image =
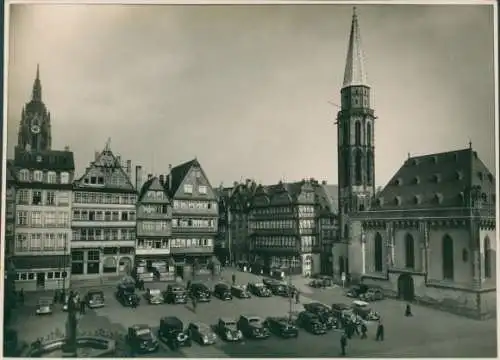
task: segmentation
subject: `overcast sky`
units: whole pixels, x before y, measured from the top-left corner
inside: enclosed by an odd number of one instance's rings
[[[290,181],[310,177],[337,184],[337,141],[334,120],[338,109],[327,102],[339,103],[353,6],[330,5],[296,5],[240,6],[15,5],[11,7],[8,106],[8,154],[12,157],[23,104],[29,100],[37,62],[40,66],[44,101],[51,112],[53,149],[61,149],[67,144],[75,153],[77,174],[81,174],[93,158],[95,150],[102,150],[109,136],[113,152],[144,167],[146,172],[168,173],[168,163],[177,164],[198,157],[213,186],[250,177],[269,185],[283,179]],[[358,13],[368,81],[372,87],[372,105],[378,117],[375,126],[376,184],[384,186],[410,153],[416,155],[466,148],[470,139],[484,162],[494,172],[494,129],[493,7],[487,6],[359,5]]]

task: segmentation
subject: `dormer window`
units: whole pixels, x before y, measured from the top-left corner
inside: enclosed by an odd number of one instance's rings
[[[21,171],[20,169],[19,175],[20,181],[30,181],[30,171],[26,169],[22,169]]]
[[[403,180],[401,178],[397,178],[394,182],[395,185],[397,186],[401,186],[403,184]]]
[[[460,171],[456,171],[455,174],[456,180],[462,180],[463,178],[463,173]]]
[[[191,194],[192,194],[193,190],[193,186],[190,184],[185,184],[184,187],[184,193]]]
[[[420,195],[415,195],[413,198],[413,203],[415,204],[419,204],[421,203],[421,199]]]
[[[438,193],[437,192],[434,196],[434,202],[437,204],[441,204],[443,199],[443,198],[442,194]]]
[[[417,175],[413,180],[413,184],[419,184],[420,183],[420,179]]]
[[[401,199],[401,197],[397,196],[394,198],[394,202],[396,206],[400,206],[402,202]]]
[[[419,162],[418,159],[413,159],[411,163],[411,165],[416,166],[420,163]]]
[[[431,181],[435,183],[439,183],[441,180],[441,178],[439,174],[436,174],[432,175]]]
[[[477,175],[478,177],[482,182],[483,178],[483,173],[482,172],[478,172]]]

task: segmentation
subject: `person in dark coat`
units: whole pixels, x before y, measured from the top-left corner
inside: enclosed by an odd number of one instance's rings
[[[193,311],[196,312],[197,301],[195,296],[192,296],[192,303]]]
[[[365,322],[364,321],[361,325],[361,339],[366,339],[367,337],[367,327]]]
[[[53,301],[55,305],[56,304],[58,303],[60,298],[59,295],[59,290],[55,290],[54,295]]]
[[[407,317],[411,317],[412,315],[411,308],[410,304],[408,304],[406,305],[405,316]]]
[[[295,290],[295,298],[296,304],[299,304],[300,302],[300,294],[298,290]]]
[[[65,303],[66,293],[65,295],[65,290],[62,290],[60,293],[60,303],[63,304]]]
[[[188,280],[187,283],[186,287],[188,291],[190,288],[191,284],[191,280]]]
[[[232,284],[235,285],[236,281],[236,275],[234,274],[232,274]]]
[[[83,301],[79,301],[80,309],[80,313],[81,315],[85,314],[86,310],[85,306],[85,302]]]
[[[346,325],[345,331],[345,335],[346,335],[348,339],[351,339],[353,331],[352,328],[353,325],[352,322],[348,321]]]
[[[346,354],[347,338],[345,334],[342,334],[341,338],[340,339],[341,351],[341,355],[343,356],[347,355]]]
[[[378,325],[377,328],[376,337],[376,341],[383,341],[384,339],[384,325],[380,321]]]

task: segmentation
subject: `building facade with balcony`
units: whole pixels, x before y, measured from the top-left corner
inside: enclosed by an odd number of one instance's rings
[[[136,166],[136,175],[139,192],[137,206],[137,238],[135,254],[135,260],[138,277],[146,281],[160,280],[165,281],[175,279],[175,266],[172,260],[169,242],[172,234],[172,208],[170,199],[165,187],[166,176],[162,175],[158,176],[148,175],[147,181],[142,185],[140,185],[141,173],[140,175],[141,168]]]
[[[136,242],[136,209],[137,195],[136,190],[131,180],[131,160],[127,161],[126,167],[122,163],[120,157],[113,154],[109,141],[102,152],[96,152],[94,160],[85,171],[84,175],[73,183],[72,242],[71,258],[72,280],[98,279],[111,278],[130,273],[133,267]]]
[[[208,272],[214,255],[214,245],[217,232],[218,216],[218,199],[205,173],[197,159],[195,159],[171,168],[166,180],[166,189],[172,202],[172,235],[169,243],[171,255],[175,264],[176,276],[188,278],[194,273]]]
[[[308,276],[320,272],[320,247],[315,210],[315,187],[318,183],[312,179],[294,183],[280,183],[276,185],[266,186],[259,185],[256,189],[251,204],[251,208],[249,216],[249,242],[251,262],[260,267],[266,273],[280,268],[292,273]]]
[[[71,231],[70,221],[71,217],[71,184],[74,174],[74,162],[73,153],[67,148],[63,151],[51,150],[51,116],[42,100],[42,89],[38,69],[32,92],[32,98],[23,108],[19,129],[18,144],[15,148],[14,159],[7,162],[15,180],[15,219],[14,238],[6,250],[11,253],[12,266],[15,270],[15,286],[17,290],[31,291],[38,290],[61,289],[69,285],[70,262],[69,258]]]

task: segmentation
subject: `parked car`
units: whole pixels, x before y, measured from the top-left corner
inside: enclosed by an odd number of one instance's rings
[[[86,303],[89,308],[99,308],[105,306],[104,295],[103,291],[95,289],[90,289],[87,293],[84,298],[84,302]]]
[[[160,289],[150,289],[148,288],[146,292],[146,298],[149,304],[154,305],[164,304],[164,298],[162,293]]]
[[[345,317],[349,317],[352,315],[353,311],[353,307],[343,303],[333,303],[331,309],[332,307],[332,312],[335,318],[339,321],[343,318]]]
[[[198,302],[210,302],[211,300],[211,294],[210,290],[205,284],[201,283],[192,283],[189,290],[192,296],[194,296]]]
[[[272,294],[270,290],[266,287],[264,283],[254,283],[250,282],[247,286],[247,289],[250,293],[259,297],[268,297],[272,296]]]
[[[242,340],[243,336],[242,332],[238,328],[236,320],[228,318],[220,318],[218,322],[216,327],[219,334],[224,340],[229,341],[238,341]]]
[[[252,316],[242,315],[239,319],[237,325],[238,325],[238,329],[242,332],[244,336],[249,338],[262,339],[270,337],[270,331],[266,328],[264,323],[260,317],[256,316]]]
[[[36,309],[36,313],[37,315],[41,315],[52,314],[53,312],[53,299],[50,297],[40,297],[38,301]]]
[[[360,285],[355,285],[351,287],[347,290],[346,295],[347,297],[356,298],[363,294],[368,290],[368,286],[363,284],[358,284]]]
[[[160,325],[158,333],[161,340],[167,343],[171,348],[176,349],[180,347],[191,347],[191,340],[187,331],[184,331],[184,326],[181,320],[174,316],[169,316],[167,317],[163,317],[160,321]]]
[[[244,285],[235,285],[231,286],[231,294],[236,297],[241,299],[244,298],[250,298],[251,296],[249,292]]]
[[[232,300],[232,297],[231,290],[230,286],[224,283],[219,283],[214,286],[214,290],[213,292],[214,296],[215,296],[222,300]]]
[[[268,317],[265,322],[265,326],[274,334],[284,338],[294,338],[298,337],[299,333],[298,329],[293,321],[287,317]]]
[[[131,291],[128,289],[118,289],[116,293],[117,300],[124,306],[129,307],[137,306],[140,302],[140,297],[134,292],[136,291]]]
[[[368,303],[364,301],[356,300],[354,301],[353,302],[353,313],[358,316],[362,319],[366,321],[376,321],[380,319],[380,315],[369,307],[369,303]]]
[[[317,302],[312,302],[303,305],[305,310],[314,314],[317,315],[320,320],[326,327],[328,329],[338,328],[339,326],[338,321],[335,316],[332,310],[327,306],[321,303]]]
[[[327,331],[326,327],[317,315],[307,311],[303,311],[299,313],[297,321],[297,325],[309,332],[315,335],[325,334]]]
[[[199,322],[191,322],[188,327],[189,336],[193,341],[197,341],[201,345],[211,345],[216,343],[217,337],[215,333],[212,330],[209,325]]]
[[[316,281],[319,286],[320,284],[320,287],[329,287],[334,285],[334,282],[332,277],[331,276],[323,275],[316,275],[312,277],[314,279],[311,281]]]
[[[156,337],[153,333],[149,325],[137,324],[128,328],[128,332],[126,338],[127,343],[128,343],[134,353],[149,353],[157,351],[159,347],[158,341]]]
[[[360,299],[366,301],[375,301],[384,299],[384,295],[382,289],[373,287],[374,288],[369,288],[366,293],[360,295]]]
[[[315,288],[321,288],[325,285],[323,285],[323,281],[319,279],[311,279],[313,280],[309,281],[308,286]]]
[[[272,293],[274,295],[286,296],[288,293],[287,284],[281,281],[276,280],[272,279],[266,279],[264,280],[266,285]]]
[[[186,288],[182,285],[178,284],[169,284],[164,294],[164,299],[166,303],[173,304],[186,304],[188,300],[187,292]]]

